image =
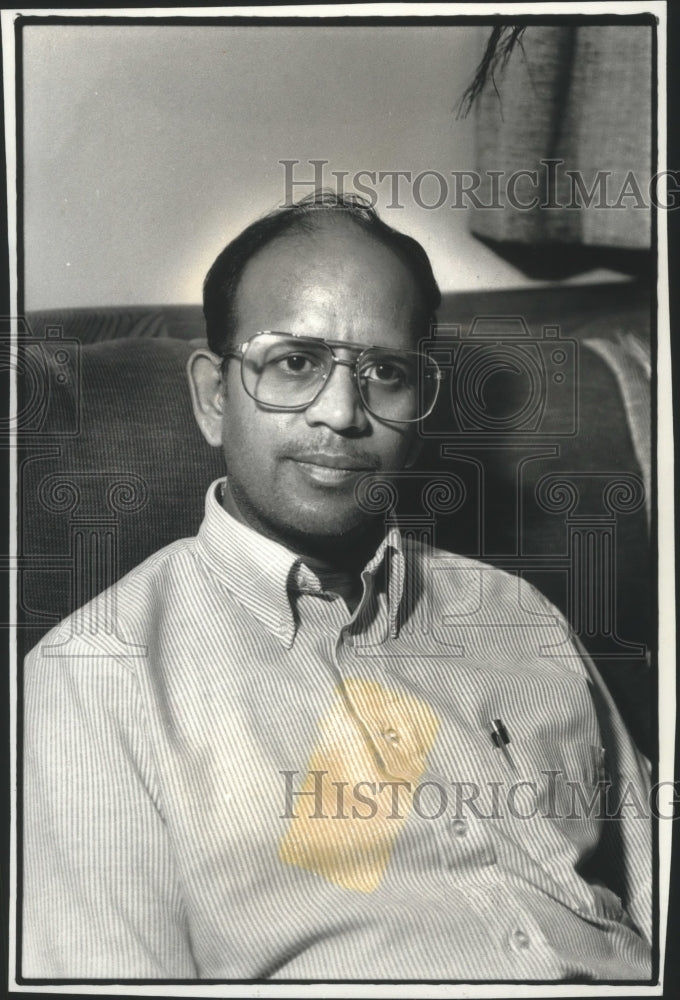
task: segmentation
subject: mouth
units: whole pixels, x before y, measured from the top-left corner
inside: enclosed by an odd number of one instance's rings
[[[354,479],[359,475],[375,471],[375,467],[353,456],[322,453],[313,453],[297,456],[292,456],[291,459],[303,474],[314,482],[324,485],[332,485],[341,484]]]

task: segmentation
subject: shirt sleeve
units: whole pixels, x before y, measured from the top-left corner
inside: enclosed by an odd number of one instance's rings
[[[87,651],[81,655],[42,645],[29,654],[24,666],[22,868],[19,897],[21,909],[21,976],[28,978],[194,978],[197,974],[190,947],[188,929],[176,865],[161,808],[134,669],[117,659]]]
[[[602,823],[602,835],[591,867],[621,899],[630,918],[649,944],[652,936],[652,802],[649,764],[636,747],[605,683],[581,642],[572,634],[572,640],[582,659],[591,682],[591,692],[597,713],[605,756],[604,761],[604,779],[608,784],[606,800],[606,815]]]

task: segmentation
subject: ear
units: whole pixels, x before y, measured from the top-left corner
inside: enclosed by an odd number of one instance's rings
[[[203,348],[195,351],[186,363],[194,415],[197,423],[207,442],[214,447],[222,446],[222,413],[223,403],[222,396],[221,359],[208,350]]]

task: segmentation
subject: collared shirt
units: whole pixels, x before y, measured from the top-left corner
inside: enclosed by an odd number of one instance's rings
[[[160,551],[42,639],[25,664],[22,974],[26,977],[192,979],[645,979],[650,976],[651,858],[646,769],[605,689],[555,608],[521,579],[390,531],[361,576],[363,595],[354,613],[292,552],[235,521],[221,508],[212,484],[200,533]]]

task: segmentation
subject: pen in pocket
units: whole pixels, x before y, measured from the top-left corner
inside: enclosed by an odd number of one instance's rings
[[[516,769],[509,749],[509,745],[511,741],[507,730],[500,717],[490,721],[492,740],[496,748],[501,750],[507,762],[514,771]]]

